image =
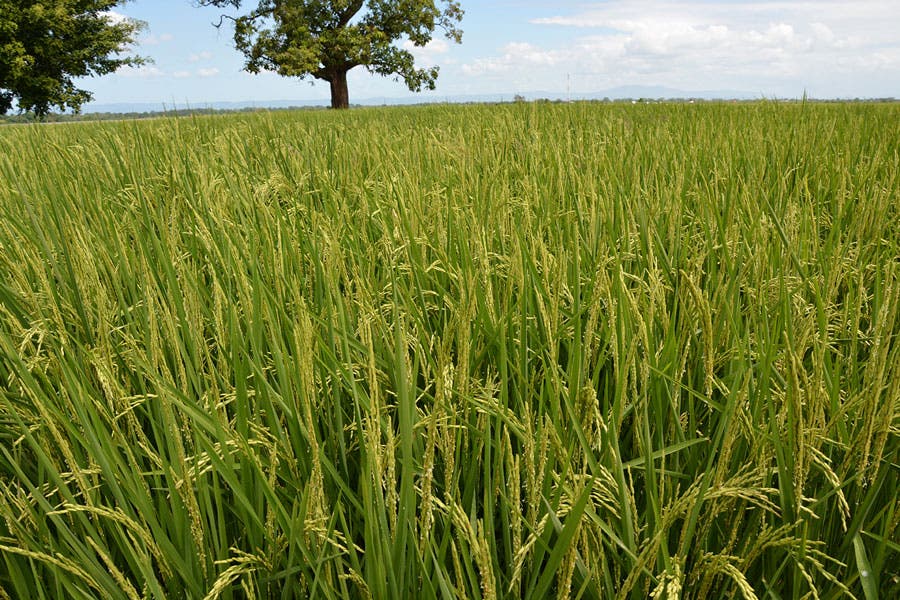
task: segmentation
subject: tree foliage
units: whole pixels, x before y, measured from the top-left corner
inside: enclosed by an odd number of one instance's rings
[[[348,104],[346,73],[359,65],[373,73],[401,80],[413,91],[434,89],[439,67],[417,68],[413,54],[407,49],[397,46],[397,42],[407,40],[420,47],[430,42],[436,29],[441,29],[448,39],[461,42],[462,31],[456,26],[462,19],[463,12],[457,0],[260,0],[255,8],[247,14],[232,18],[235,26],[234,39],[236,47],[246,56],[245,69],[251,72],[272,71],[285,76],[310,77],[330,82],[333,108],[345,108]],[[222,7],[229,6],[240,8],[242,0],[202,0],[201,4]]]
[[[140,58],[121,54],[133,40],[141,24],[132,20],[117,18],[109,12],[123,0],[0,0],[0,114],[5,114],[16,104],[20,110],[32,111],[39,116],[47,114],[51,108],[79,110],[82,104],[92,99],[90,92],[77,88],[75,80],[80,77],[108,74],[125,65],[135,65],[144,61]]]

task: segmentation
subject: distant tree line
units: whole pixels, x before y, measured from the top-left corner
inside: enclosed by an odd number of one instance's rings
[[[123,113],[117,112],[63,113],[50,113],[40,116],[32,111],[8,114],[0,116],[0,125],[7,124],[50,123],[69,123],[126,120],[142,120],[166,117],[185,117],[226,114],[236,114],[275,111],[304,110],[322,110],[320,106],[291,106],[274,108],[252,107],[219,109],[215,108],[197,108],[134,112]]]
[[[235,114],[276,111],[322,110],[322,106],[299,105],[284,107],[204,108],[177,109],[169,110],[134,112],[50,113],[40,116],[32,111],[0,115],[0,125],[8,125],[38,123],[67,123],[150,119],[166,117],[187,117],[209,115]],[[569,101],[561,99],[539,98],[528,100],[520,95],[514,95],[512,103],[557,104],[575,102],[593,104],[631,104],[664,103],[668,104],[697,103],[738,103],[759,102],[762,100],[711,100],[699,98],[670,98],[660,99],[630,98],[613,99],[607,98]],[[884,97],[883,98],[827,99],[807,99],[806,102],[817,103],[889,103],[900,102],[900,98]],[[802,101],[795,99],[782,99],[776,101],[793,103]]]

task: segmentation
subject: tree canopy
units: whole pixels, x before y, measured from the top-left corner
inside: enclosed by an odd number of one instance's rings
[[[141,24],[132,20],[117,18],[109,12],[123,0],[0,0],[0,115],[7,113],[15,104],[19,109],[43,116],[52,108],[80,110],[81,105],[91,99],[91,93],[77,87],[74,80],[80,77],[107,74],[124,65],[135,65],[143,62],[142,58],[121,55],[132,42]]]
[[[409,40],[415,46],[424,46],[432,40],[435,30],[439,29],[451,40],[461,42],[462,31],[456,26],[462,19],[463,12],[457,0],[260,0],[250,12],[237,17],[231,16],[235,26],[234,39],[236,47],[246,56],[245,69],[251,72],[271,71],[287,76],[316,78],[330,83],[332,108],[346,108],[349,104],[347,72],[360,65],[373,73],[404,81],[411,91],[434,89],[439,67],[417,68],[413,54],[407,49],[398,46],[396,42]],[[240,8],[243,0],[200,0],[203,5]]]

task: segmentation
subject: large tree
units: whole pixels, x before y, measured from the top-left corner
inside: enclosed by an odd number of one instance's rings
[[[142,58],[122,55],[140,27],[140,23],[119,17],[109,12],[123,1],[83,0],[0,0],[0,115],[7,113],[15,103],[20,110],[32,111],[39,116],[45,115],[52,108],[80,110],[81,105],[91,99],[91,93],[75,86],[75,78],[110,73],[124,65],[141,64]]]
[[[346,108],[350,105],[346,73],[359,65],[374,73],[403,80],[411,91],[434,89],[439,67],[416,68],[412,53],[396,44],[403,40],[421,47],[431,41],[437,27],[450,39],[460,43],[462,32],[456,27],[464,14],[457,0],[260,0],[250,13],[239,16],[228,16],[235,24],[234,38],[236,47],[246,56],[246,70],[255,73],[265,70],[273,71],[285,76],[310,77],[329,82],[331,90],[331,104],[333,108]],[[240,7],[243,0],[200,0],[203,5]]]

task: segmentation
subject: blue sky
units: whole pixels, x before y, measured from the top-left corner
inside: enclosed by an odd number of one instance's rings
[[[608,0],[604,1],[464,0],[463,43],[459,46],[439,37],[426,48],[415,50],[420,66],[441,66],[437,90],[423,94],[423,99],[470,94],[495,94],[499,96],[544,91],[581,95],[625,85],[665,86],[689,91],[738,90],[760,95],[796,97],[806,91],[813,97],[900,97],[900,0],[769,0],[757,3],[738,0]],[[147,22],[134,51],[153,60],[153,64],[81,82],[95,94],[94,104],[147,103],[199,106],[210,102],[327,101],[328,85],[266,74],[254,75],[242,72],[243,58],[233,47],[228,22],[219,31],[212,26],[222,9],[195,6],[193,0],[135,0],[120,5],[115,13]],[[350,72],[351,100],[413,97],[401,82],[370,75],[361,67]]]

